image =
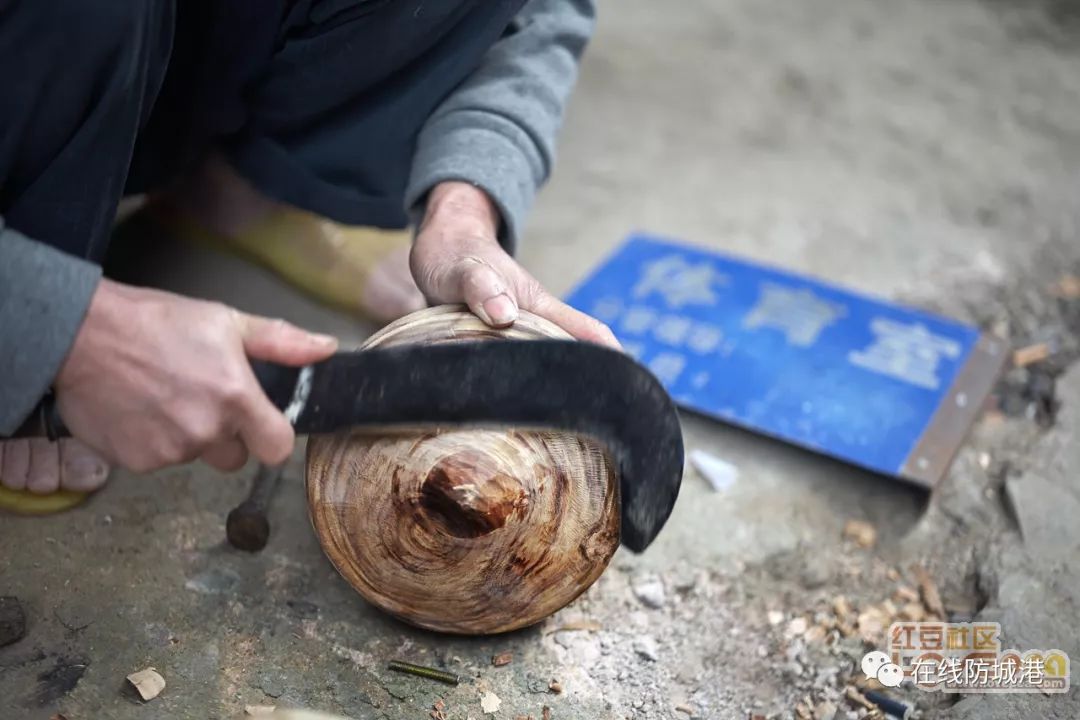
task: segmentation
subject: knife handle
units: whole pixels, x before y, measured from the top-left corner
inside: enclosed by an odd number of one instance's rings
[[[267,396],[278,409],[284,411],[292,400],[301,369],[258,360],[250,360],[252,369],[259,384]],[[56,406],[55,396],[50,392],[38,403],[25,421],[9,437],[14,439],[19,438],[36,438],[45,437],[53,441],[70,436],[70,432],[62,419]]]

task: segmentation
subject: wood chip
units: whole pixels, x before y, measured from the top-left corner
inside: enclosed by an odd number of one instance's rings
[[[127,680],[136,690],[144,701],[152,700],[160,694],[167,684],[164,679],[154,668],[150,667],[145,669],[135,672],[127,676]]]
[[[552,716],[551,710],[549,706],[542,706],[542,720],[551,720]]]
[[[501,699],[492,692],[488,691],[481,698],[481,707],[484,714],[493,714],[497,712],[501,705]]]
[[[870,549],[875,545],[877,537],[876,529],[871,523],[859,520],[848,520],[844,527],[843,534],[844,538],[853,542],[863,549]]]
[[[1013,363],[1015,367],[1022,368],[1047,359],[1050,355],[1050,348],[1048,344],[1044,342],[1031,345],[1018,349],[1013,352]]]
[[[1068,274],[1058,280],[1052,288],[1052,293],[1057,296],[1062,298],[1071,299],[1080,298],[1080,276]]]
[[[513,659],[513,654],[509,652],[505,652],[493,656],[491,660],[492,665],[498,667],[504,666],[510,664]]]
[[[259,717],[264,717],[271,716],[275,712],[276,706],[268,705],[246,705],[244,709],[244,713],[246,716]]]
[[[552,679],[549,683],[548,687],[549,691],[556,694],[560,694],[563,692],[563,688],[560,682],[554,679]]]
[[[795,712],[797,717],[801,720],[813,720],[812,715],[810,709],[800,702],[795,705]]]
[[[916,564],[912,566],[912,571],[919,586],[922,601],[927,610],[939,619],[944,620],[946,616],[945,610],[937,587],[927,570],[920,564]]]
[[[902,603],[906,603],[919,601],[920,597],[918,591],[907,585],[898,585],[895,590],[893,596],[894,599]]]
[[[891,619],[881,607],[871,606],[858,615],[857,622],[859,633],[863,640],[870,643],[876,644],[882,637],[886,627],[890,624]]]
[[[429,714],[432,720],[447,720],[447,717],[444,711],[446,707],[445,703],[442,699],[438,699],[433,705],[433,709]]]
[[[909,602],[900,608],[899,617],[904,620],[912,622],[920,622],[925,619],[926,615],[923,605],[919,602]]]
[[[845,688],[845,697],[851,702],[868,710],[877,710],[877,706],[860,693],[855,687],[849,686]]]
[[[832,602],[832,608],[837,617],[841,621],[845,620],[852,614],[852,608],[845,596],[841,595],[835,597]]]
[[[694,713],[693,707],[685,704],[680,704],[676,705],[674,709],[678,712],[685,714],[692,717]]]

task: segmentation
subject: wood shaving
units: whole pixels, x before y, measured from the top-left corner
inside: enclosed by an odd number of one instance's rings
[[[918,591],[907,585],[900,585],[896,587],[893,597],[898,601],[905,603],[919,601],[920,597]]]
[[[928,611],[939,619],[944,620],[946,616],[945,610],[939,592],[935,583],[926,569],[920,563],[912,566],[912,571],[919,586],[921,597],[924,605]]]
[[[863,549],[871,549],[876,543],[877,535],[876,528],[869,522],[857,520],[849,520],[845,525],[843,532],[844,539],[850,540]]]
[[[1059,297],[1069,299],[1080,298],[1080,276],[1068,274],[1060,278],[1051,290],[1053,294]]]
[[[165,689],[166,683],[164,679],[154,668],[150,667],[133,673],[127,676],[127,680],[136,690],[144,702],[154,699]]]
[[[876,705],[874,704],[863,695],[855,687],[849,686],[845,688],[845,697],[851,702],[868,710],[874,711],[878,709]]]
[[[1045,342],[1031,345],[1018,349],[1013,352],[1013,363],[1015,367],[1021,368],[1047,359],[1051,354],[1049,345]]]

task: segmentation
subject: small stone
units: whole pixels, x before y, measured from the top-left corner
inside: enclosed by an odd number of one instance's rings
[[[770,625],[775,627],[780,624],[783,620],[784,616],[782,612],[776,610],[772,610],[767,613],[767,618]]]
[[[563,687],[559,681],[553,679],[548,683],[548,688],[551,693],[557,694],[561,694],[563,691]]]
[[[260,675],[257,682],[257,686],[269,697],[277,698],[282,696],[286,690],[284,677],[277,673],[269,672],[265,672]]]
[[[493,666],[499,667],[507,665],[511,663],[513,659],[512,653],[508,652],[503,652],[492,657],[491,662]]]
[[[891,620],[885,612],[880,608],[872,606],[863,612],[859,614],[857,622],[860,635],[864,641],[876,644],[880,639]]]
[[[805,617],[795,617],[787,624],[787,634],[790,636],[799,636],[806,632],[808,625],[808,623]]]
[[[501,700],[495,693],[488,691],[481,698],[481,707],[484,714],[495,714],[499,709],[501,705]]]
[[[659,658],[658,646],[656,640],[650,636],[640,636],[634,641],[633,648],[636,653],[643,658],[650,661],[657,661]]]
[[[843,532],[843,537],[853,542],[860,547],[864,549],[870,549],[875,545],[877,534],[875,527],[869,522],[857,520],[849,520],[845,525]]]
[[[830,581],[832,577],[832,570],[824,554],[813,554],[806,558],[805,563],[800,573],[800,579],[804,588],[811,590],[816,589],[824,585]]]
[[[654,609],[659,609],[664,607],[666,603],[666,595],[663,583],[658,576],[647,576],[635,581],[632,586],[633,591],[638,600],[647,607]]]
[[[1,596],[0,601],[0,647],[12,644],[23,638],[26,632],[26,620],[24,611],[18,598],[13,596]]]
[[[838,709],[834,703],[826,701],[823,701],[816,706],[814,710],[814,720],[835,720]]]
[[[165,687],[166,683],[164,679],[154,668],[150,667],[130,674],[126,678],[137,691],[143,701],[148,701],[153,699],[159,695]]]
[[[803,634],[804,640],[808,643],[818,643],[824,640],[827,633],[826,629],[820,625],[813,625]]]

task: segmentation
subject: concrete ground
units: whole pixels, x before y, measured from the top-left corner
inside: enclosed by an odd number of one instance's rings
[[[1069,0],[1021,3],[990,0],[815,0],[688,0],[664,6],[643,0],[602,3],[602,21],[568,119],[556,175],[534,212],[522,259],[553,291],[564,294],[631,231],[641,228],[808,272],[855,288],[943,310],[1001,332],[1018,346],[1047,340],[1055,354],[1042,364],[1011,374],[1001,390],[1001,410],[983,418],[943,484],[933,496],[743,432],[688,416],[686,446],[711,450],[740,467],[736,486],[719,494],[690,471],[672,520],[653,547],[640,558],[622,552],[590,592],[540,627],[495,638],[452,638],[410,629],[363,603],[326,562],[305,517],[299,448],[274,511],[271,545],[260,555],[243,555],[223,545],[224,514],[246,493],[247,472],[226,477],[192,465],[142,478],[118,472],[108,488],[79,510],[46,519],[0,519],[0,595],[18,595],[28,616],[28,635],[0,652],[0,718],[224,718],[240,716],[246,703],[304,707],[364,718],[422,718],[441,698],[448,718],[551,718],[795,718],[801,704],[820,717],[864,717],[841,693],[857,676],[857,659],[876,644],[875,617],[910,600],[915,564],[929,568],[950,617],[1000,620],[1008,643],[1022,649],[1057,647],[1080,659],[1078,549],[1080,401],[1080,300],[1054,298],[1047,288],[1063,274],[1080,269],[1080,8]],[[317,308],[258,271],[206,253],[169,248],[153,280],[356,339],[369,330]],[[1069,695],[956,696],[904,691],[925,718],[1080,717],[1080,697]],[[387,672],[390,658],[448,667],[466,678],[456,689]],[[169,683],[161,696],[143,706],[123,686],[126,674],[154,666]],[[877,544],[867,550],[841,537],[846,521],[869,520],[877,529]],[[484,716],[479,698],[489,691],[502,699],[499,712]],[[511,665],[492,668],[490,657],[512,651]]]

